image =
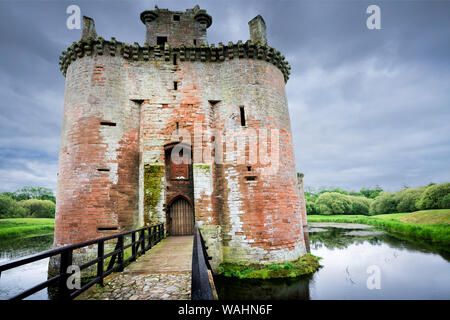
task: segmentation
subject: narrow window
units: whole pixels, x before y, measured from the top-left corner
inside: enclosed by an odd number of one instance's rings
[[[252,167],[251,166],[247,166],[247,171],[251,171]]]
[[[104,227],[97,227],[97,230],[100,231],[116,230],[118,229],[118,227],[106,226]]]
[[[162,36],[158,36],[157,39],[157,45],[164,46],[164,45],[167,41],[167,37]]]
[[[196,47],[197,44],[197,40],[195,39],[193,39],[193,42]]]
[[[101,124],[99,125],[108,126],[116,126],[116,123],[107,121],[103,121],[99,123]]]
[[[174,81],[173,84],[173,89],[176,90],[178,89],[178,82]]]
[[[97,169],[97,171],[102,172],[109,172],[110,170],[111,169],[104,168],[101,168]]]
[[[176,130],[178,136],[179,133],[179,122],[176,122]]]
[[[221,100],[208,100],[211,106],[213,106],[213,107],[217,105],[220,101]]]
[[[177,56],[175,53],[173,56],[173,65],[177,65]]]
[[[173,15],[173,21],[180,21],[180,15]]]
[[[240,106],[240,114],[241,122],[241,126],[246,126],[245,117],[245,111],[243,106]]]

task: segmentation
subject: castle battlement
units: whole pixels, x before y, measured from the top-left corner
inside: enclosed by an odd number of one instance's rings
[[[286,83],[288,81],[291,67],[286,59],[279,51],[272,47],[248,40],[244,44],[241,40],[236,43],[230,42],[226,45],[219,43],[217,47],[213,44],[209,45],[201,45],[200,47],[188,46],[173,47],[167,42],[164,46],[160,45],[151,46],[147,45],[141,46],[136,42],[132,45],[117,41],[113,37],[109,42],[100,37],[96,39],[81,40],[72,44],[60,57],[60,69],[65,77],[69,65],[74,61],[85,56],[120,56],[129,61],[147,61],[160,60],[169,62],[173,60],[175,55],[180,61],[203,62],[221,62],[226,60],[239,59],[254,59],[263,60],[276,66],[283,74]]]

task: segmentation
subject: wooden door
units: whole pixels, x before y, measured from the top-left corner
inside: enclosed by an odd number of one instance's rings
[[[170,235],[174,236],[193,235],[194,223],[193,211],[191,206],[188,201],[182,198],[178,198],[180,199],[175,200],[170,207],[169,215],[170,219]]]

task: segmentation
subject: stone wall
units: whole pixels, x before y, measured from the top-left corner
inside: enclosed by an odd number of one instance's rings
[[[182,45],[191,46],[199,46],[203,44],[207,44],[207,28],[212,24],[212,18],[207,14],[205,10],[201,10],[197,5],[192,9],[188,9],[185,11],[170,11],[167,9],[160,9],[156,7],[155,10],[145,11],[141,15],[141,19],[146,27],[146,44],[153,46],[157,45],[157,37],[166,37],[168,43],[172,46],[178,46]]]
[[[181,193],[193,201],[196,219],[205,231],[206,240],[214,249],[212,265],[217,266],[221,261],[243,263],[265,263],[293,260],[305,252],[290,122],[285,89],[290,67],[278,51],[263,44],[250,42],[197,48],[177,47],[126,46],[113,40],[108,42],[100,38],[73,44],[61,57],[61,68],[66,77],[63,129],[61,140],[55,232],[55,245],[78,242],[152,223],[165,222],[168,202]],[[176,186],[167,180],[168,166],[165,154],[167,145],[181,141],[190,146],[194,154],[191,168],[193,186]],[[238,137],[246,137],[251,141],[260,143],[259,152],[247,147],[239,154],[239,146],[234,140]],[[268,164],[261,159],[262,145],[268,148]],[[101,226],[118,227],[113,231],[103,231]],[[220,163],[214,162],[214,156],[224,156]],[[241,121],[244,113],[245,124]]]

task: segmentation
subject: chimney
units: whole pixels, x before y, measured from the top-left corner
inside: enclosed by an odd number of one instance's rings
[[[263,19],[260,15],[258,15],[250,21],[248,22],[250,31],[250,38],[252,42],[258,42],[263,45],[267,44],[266,27],[265,23]]]

